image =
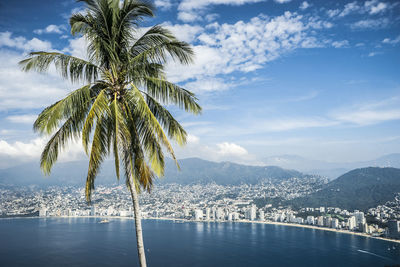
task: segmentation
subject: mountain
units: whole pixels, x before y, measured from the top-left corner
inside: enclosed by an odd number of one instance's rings
[[[367,168],[355,169],[326,184],[323,189],[307,196],[308,197],[297,198],[290,201],[289,204],[299,207],[317,207],[321,206],[332,207],[338,207],[350,210],[358,209],[365,210],[387,202],[393,200],[395,195],[400,192],[400,169],[388,167],[384,168],[376,167],[369,167]]]
[[[204,160],[197,158],[189,158],[178,161],[181,168],[179,172],[174,164],[167,164],[165,172],[165,178],[161,179],[162,182],[186,184],[197,183],[209,183],[214,182],[223,185],[233,185],[242,183],[255,184],[261,180],[267,178],[282,179],[286,179],[294,177],[305,177],[305,175],[295,170],[288,170],[273,166],[267,166],[263,167],[257,166],[250,166],[238,164],[230,162],[213,162]]]
[[[295,169],[306,173],[324,176],[330,179],[334,179],[345,173],[349,171],[357,168],[374,167],[389,167],[400,168],[400,153],[393,154],[385,155],[384,156],[371,160],[367,161],[353,162],[329,162],[318,160],[314,160],[295,155],[285,155],[265,157],[263,161],[265,165],[272,165],[281,167],[286,168]]]
[[[224,162],[218,163],[195,158],[179,160],[180,171],[176,168],[175,162],[167,158],[165,169],[165,176],[158,181],[158,183],[178,183],[182,184],[201,183],[209,183],[213,182],[223,185],[231,185],[243,183],[254,184],[265,178],[284,179],[295,177],[306,177],[308,176],[294,170],[286,170],[279,167],[270,166],[264,167],[242,165],[229,162]],[[60,162],[55,165],[50,176],[46,177],[42,174],[38,163],[29,163],[6,169],[0,170],[0,184],[7,185],[36,185],[40,186],[59,185],[84,185],[86,177],[88,165],[88,161],[75,161],[73,162]],[[97,179],[95,184],[117,184],[113,160],[105,161]],[[124,179],[120,183],[124,184]]]

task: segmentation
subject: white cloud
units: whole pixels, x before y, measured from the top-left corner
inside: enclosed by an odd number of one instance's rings
[[[170,0],[156,0],[154,3],[156,7],[158,7],[162,9],[170,9],[172,6],[172,4]]]
[[[178,7],[178,19],[179,19],[185,22],[190,22],[198,20],[202,20],[205,16],[205,11],[209,6],[216,5],[241,5],[260,2],[267,1],[265,0],[200,0],[202,1],[196,0],[182,0]]]
[[[333,17],[337,16],[340,12],[340,10],[338,9],[333,9],[331,10],[327,10],[327,15],[332,18]]]
[[[274,0],[275,2],[280,4],[287,3],[291,2],[291,0]]]
[[[400,35],[394,39],[386,38],[381,42],[385,44],[390,44],[394,45],[400,42]]]
[[[12,37],[12,33],[10,32],[0,32],[0,47],[5,47],[22,50],[27,52],[30,51],[42,51],[51,50],[52,47],[50,42],[41,40],[36,38],[32,38],[31,40],[27,40],[26,38],[20,36],[18,37]]]
[[[31,124],[36,120],[37,116],[37,115],[30,114],[27,114],[23,115],[14,115],[6,117],[7,120],[13,123]]]
[[[187,137],[187,143],[190,144],[198,144],[199,142],[199,137],[196,136],[191,134],[188,134]]]
[[[299,8],[302,10],[304,10],[308,8],[309,6],[310,8],[310,4],[306,1],[303,1],[300,6]]]
[[[33,72],[25,73],[21,71],[18,65],[18,62],[23,59],[23,56],[15,52],[0,49],[0,110],[17,109],[22,109],[41,108],[53,103],[68,93],[68,84],[61,79],[59,77],[55,71],[51,71],[46,75]]]
[[[364,4],[365,8],[367,12],[372,15],[375,14],[382,12],[383,12],[390,6],[386,3],[377,1],[378,0],[372,0],[370,1],[366,1]]]
[[[202,92],[221,91],[226,90],[230,88],[230,84],[224,82],[224,80],[216,78],[209,78],[205,79],[197,79],[196,81],[185,83],[185,88],[193,92]],[[232,87],[234,86],[233,84]]]
[[[368,57],[373,57],[377,55],[382,54],[382,52],[370,52],[368,55]]]
[[[4,140],[0,140],[0,158],[10,158],[18,162],[22,162],[34,160],[38,160],[45,145],[47,141],[47,138],[36,138],[27,142],[23,142],[17,141],[12,143]],[[69,143],[68,147],[60,154],[59,161],[68,161],[80,159],[84,158],[85,156],[80,140],[76,140]]]
[[[375,29],[384,28],[388,26],[389,24],[389,19],[387,18],[381,18],[379,19],[371,19],[361,20],[352,24],[351,23],[351,28],[356,29]]]
[[[244,73],[253,71],[262,68],[265,63],[272,61],[287,53],[299,48],[305,48],[320,47],[326,45],[314,36],[314,30],[331,27],[331,26],[316,19],[306,18],[295,13],[285,12],[283,15],[271,18],[262,15],[252,18],[249,22],[239,21],[233,24],[220,24],[215,22],[206,26],[203,33],[199,29],[195,29],[195,34],[201,33],[197,38],[198,44],[193,46],[196,56],[194,65],[188,66],[182,66],[171,63],[167,69],[167,73],[170,79],[175,82],[188,82],[189,79],[193,79],[189,84],[203,87],[204,90],[219,89],[226,89],[231,81],[224,81],[222,77],[215,79],[216,76],[229,74],[235,71]],[[187,33],[193,28],[187,27]]]
[[[217,153],[224,156],[243,156],[248,154],[247,150],[244,148],[234,143],[224,142],[222,143],[217,144],[217,145],[218,148]]]
[[[332,42],[332,46],[336,48],[342,48],[347,47],[349,46],[349,42],[346,40],[342,40],[344,41],[336,41]]]
[[[195,40],[199,35],[199,34],[203,32],[204,30],[201,26],[197,25],[181,24],[173,24],[175,25],[169,24],[165,24],[165,27],[171,31],[180,41],[191,42]]]
[[[349,3],[345,5],[343,10],[342,11],[339,15],[339,17],[343,17],[349,15],[349,14],[360,10],[361,7],[358,5],[356,1]]]
[[[34,33],[39,34],[47,33],[51,33],[62,34],[65,30],[65,26],[63,25],[59,25],[59,26],[52,24],[50,25],[49,25],[45,28],[44,29],[40,29],[34,30]]]
[[[344,122],[348,122],[360,125],[369,125],[392,120],[400,120],[400,109],[378,110],[361,110],[363,109],[351,112],[347,112],[346,114],[337,114],[335,118]]]
[[[67,47],[63,49],[64,54],[65,52],[70,54],[76,57],[84,59],[87,59],[87,41],[85,37],[78,37],[80,38],[70,39]]]
[[[381,123],[387,121],[396,120],[400,120],[400,109],[396,107],[398,107],[400,101],[398,97],[391,98],[376,102],[359,104],[355,106],[341,110],[336,111],[331,114],[333,118],[344,123],[351,123],[362,126],[376,124]]]

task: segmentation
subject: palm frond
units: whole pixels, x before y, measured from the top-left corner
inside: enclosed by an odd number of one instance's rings
[[[88,85],[80,88],[72,92],[68,96],[61,100],[44,109],[39,115],[35,122],[33,127],[35,131],[41,133],[52,134],[59,126],[62,121],[80,112],[90,105],[91,98],[90,95],[90,86]]]
[[[150,77],[146,77],[146,85],[147,93],[151,96],[157,100],[167,104],[171,103],[177,105],[181,108],[196,115],[201,113],[202,109],[200,105],[197,103],[198,99],[196,98],[195,94],[177,85],[160,78]]]
[[[46,72],[49,68],[52,63],[60,73],[64,79],[68,79],[72,82],[85,81],[89,83],[95,81],[98,77],[99,71],[99,67],[92,63],[88,61],[79,58],[64,54],[56,52],[31,52],[28,58],[19,62],[20,66],[21,66],[23,71],[29,71],[33,70],[39,72]]]

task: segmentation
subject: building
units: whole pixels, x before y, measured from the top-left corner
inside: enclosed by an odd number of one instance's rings
[[[391,221],[388,221],[388,227],[387,236],[391,238],[400,238],[400,221],[393,220],[389,220]]]
[[[47,209],[43,207],[39,210],[39,216],[42,217],[46,217],[47,215]]]
[[[210,220],[210,208],[206,208],[205,211],[205,220],[208,220],[206,221]]]
[[[259,219],[260,221],[264,221],[265,219],[265,215],[263,210],[260,210],[259,213]]]
[[[314,216],[307,216],[307,220],[306,218],[307,224],[312,225],[314,224],[314,219],[315,221]]]
[[[257,206],[253,205],[247,210],[246,209],[245,215],[245,219],[249,220],[253,220],[252,221],[256,219],[256,207]]]
[[[348,226],[349,230],[355,230],[357,226],[356,223],[356,217],[354,216],[352,216],[348,218]]]
[[[203,220],[203,211],[199,209],[196,209],[194,213],[194,219],[197,220]]]
[[[326,216],[325,218],[324,216],[323,223],[324,227],[331,227],[332,222],[332,218],[328,216]]]
[[[324,221],[323,216],[318,216],[317,219],[317,225],[319,226],[323,226],[324,225]]]
[[[224,218],[224,212],[222,208],[217,208],[215,216],[217,217],[214,219],[219,220],[225,219]]]
[[[339,228],[339,220],[337,218],[333,218],[331,222],[331,227],[337,229]]]

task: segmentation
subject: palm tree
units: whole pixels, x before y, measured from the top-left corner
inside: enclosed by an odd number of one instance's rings
[[[116,174],[119,181],[121,164],[133,204],[138,254],[140,266],[146,266],[146,261],[142,235],[141,216],[139,207],[138,194],[142,190],[150,191],[156,176],[162,176],[164,172],[164,151],[168,152],[178,165],[169,138],[184,146],[186,142],[186,131],[164,106],[174,104],[188,112],[199,114],[201,109],[194,94],[166,80],[163,68],[169,58],[184,64],[192,63],[193,51],[187,43],[179,41],[166,29],[158,25],[150,28],[141,35],[139,24],[143,19],[154,15],[152,4],[138,0],[79,0],[87,5],[85,14],[78,13],[71,16],[70,21],[72,35],[84,36],[88,44],[86,60],[57,52],[33,52],[20,63],[23,70],[43,72],[47,71],[50,65],[54,65],[63,77],[73,82],[83,82],[87,85],[73,91],[66,97],[44,109],[40,114],[34,124],[34,130],[41,134],[52,135],[41,154],[40,167],[45,174],[49,174],[59,155],[71,140],[82,139],[83,147],[89,158],[88,174],[86,180],[86,200],[90,203],[95,180],[102,163],[109,155],[114,157]]]

